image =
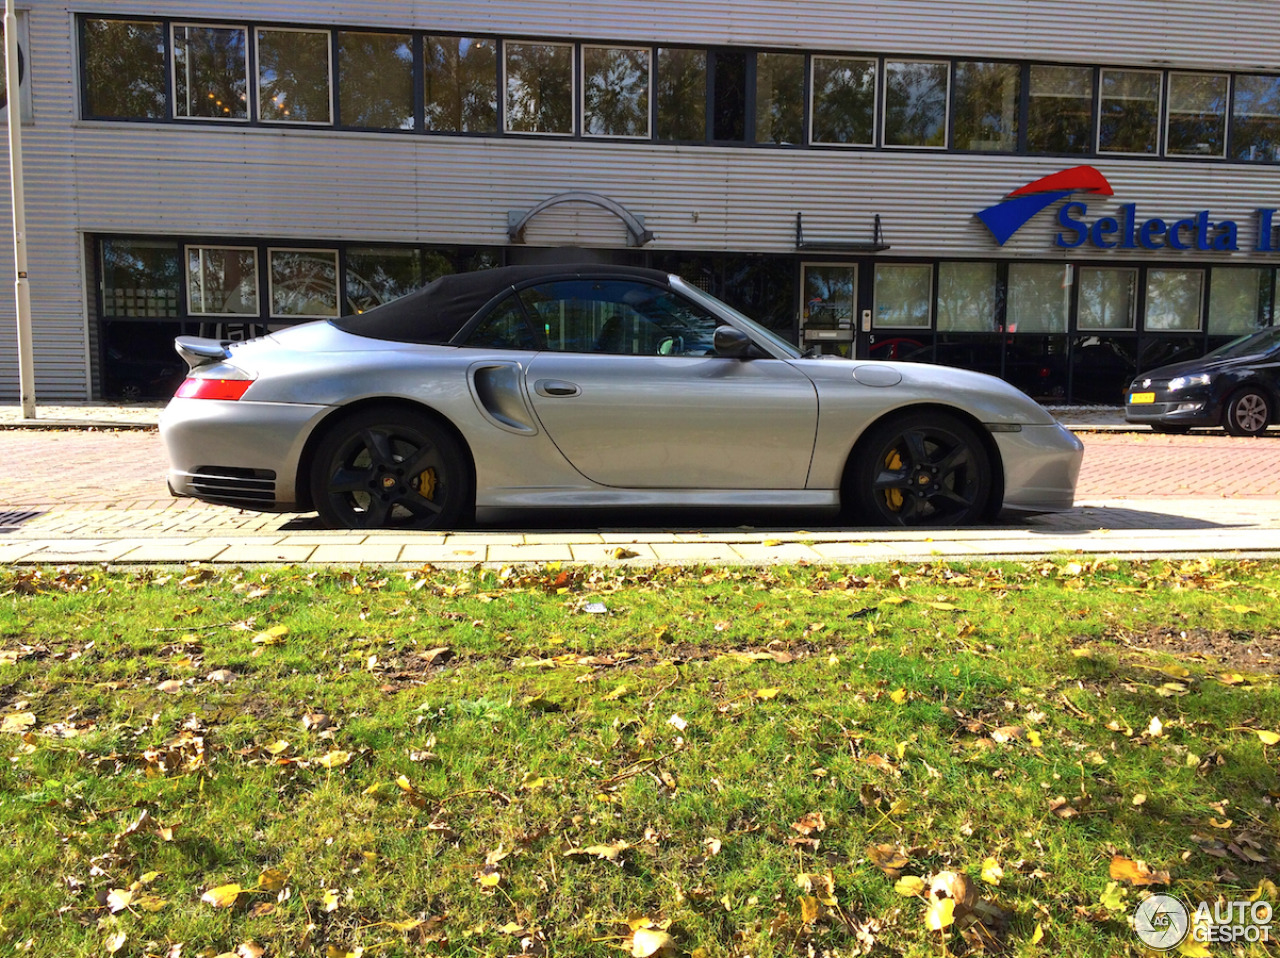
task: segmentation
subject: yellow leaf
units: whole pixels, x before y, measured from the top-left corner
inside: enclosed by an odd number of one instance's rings
[[[1117,881],[1127,881],[1136,886],[1144,886],[1154,884],[1170,884],[1170,875],[1168,871],[1157,871],[1150,868],[1145,861],[1140,860],[1134,861],[1117,855],[1112,858],[1109,869],[1110,877]]]
[[[291,747],[290,743],[286,740],[280,739],[264,747],[265,751],[272,755],[279,755],[286,751]]]
[[[322,896],[322,907],[325,912],[332,912],[336,910],[340,907],[339,895],[337,889],[327,889]]]
[[[675,949],[674,941],[667,932],[659,929],[642,928],[634,930],[632,938],[630,953],[634,958],[650,958],[655,955],[665,955],[674,953]]]
[[[145,894],[135,899],[134,904],[146,911],[152,913],[158,912],[168,905],[168,900],[149,894]]]
[[[1134,795],[1131,801],[1135,807],[1145,804],[1147,797],[1145,793],[1139,793]]]
[[[331,944],[327,944],[325,954],[326,958],[361,958],[363,952],[363,948],[358,946],[354,949],[350,950],[342,946]]]
[[[755,694],[759,699],[768,700],[776,698],[780,691],[780,688],[774,687],[766,688],[758,689]]]
[[[217,908],[229,908],[235,905],[238,897],[244,889],[238,884],[232,883],[213,888],[203,894],[201,900],[210,904]]]
[[[893,702],[900,705],[906,701],[908,694],[905,688],[900,688],[890,693],[890,697]]]
[[[1228,685],[1235,685],[1244,683],[1246,680],[1244,676],[1238,673],[1223,673],[1218,676],[1219,681]]]
[[[394,930],[404,932],[413,930],[425,923],[419,919],[409,919],[402,921],[394,921],[386,923]]]
[[[984,882],[995,885],[999,885],[1004,873],[1002,868],[998,862],[994,857],[989,857],[983,861],[980,876]]]
[[[910,860],[896,846],[888,844],[877,844],[869,847],[867,851],[869,858],[874,865],[884,871],[889,871],[904,868]]]
[[[1275,732],[1266,730],[1257,730],[1258,737],[1264,745],[1275,745],[1280,743],[1280,735]]]
[[[132,891],[125,889],[112,889],[107,896],[107,905],[111,913],[115,914],[123,910],[129,906],[132,900],[133,895]]]
[[[1158,717],[1152,717],[1148,726],[1147,733],[1152,737],[1157,737],[1162,735],[1163,729],[1163,724]]]
[[[1251,902],[1262,900],[1273,903],[1280,898],[1280,889],[1269,879],[1263,877],[1254,893],[1247,899]]]
[[[104,945],[107,952],[113,954],[121,949],[124,945],[127,939],[127,935],[124,931],[120,931],[106,938]]]
[[[813,924],[820,916],[821,910],[816,897],[805,895],[800,897],[800,903],[802,923],[807,924]]]
[[[502,877],[500,870],[495,865],[487,864],[475,873],[475,879],[482,889],[492,889],[497,887],[501,883]]]
[[[919,876],[904,876],[895,883],[894,889],[897,893],[906,897],[913,897],[921,895],[924,891],[925,887],[925,882],[923,878]]]
[[[1181,679],[1188,678],[1191,674],[1190,670],[1183,666],[1178,664],[1172,664],[1161,668],[1162,672],[1174,678]]]
[[[1030,939],[1030,944],[1035,945],[1040,943],[1044,937],[1044,931],[1041,924],[1038,922]]]
[[[1193,934],[1188,934],[1178,946],[1175,952],[1187,958],[1212,958],[1212,952],[1205,943],[1197,941]]]
[[[255,635],[252,640],[253,643],[268,645],[279,644],[289,632],[288,627],[283,625],[277,625]]]
[[[31,712],[19,712],[5,716],[0,724],[0,732],[7,733],[20,733],[35,725],[36,717]]]
[[[1250,606],[1242,605],[1236,604],[1238,605],[1229,605],[1228,608],[1231,611],[1241,615],[1256,614],[1260,613],[1258,609]]]
[[[276,893],[282,890],[288,882],[289,873],[277,868],[271,867],[264,870],[258,878],[258,887],[265,891]]]
[[[944,602],[930,602],[928,604],[930,608],[940,611],[958,611],[959,607],[953,604]]]
[[[1027,742],[1034,748],[1042,748],[1043,744],[1041,736],[1039,732],[1033,729],[1029,729],[1026,733]]]
[[[329,769],[337,768],[346,764],[350,761],[352,756],[349,752],[340,750],[334,750],[317,759],[317,764]]]
[[[925,917],[926,925],[930,930],[941,931],[951,926],[954,922],[955,900],[948,898],[935,900],[930,906]]]

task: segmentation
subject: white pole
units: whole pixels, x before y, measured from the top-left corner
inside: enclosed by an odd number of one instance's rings
[[[15,259],[19,381],[23,419],[36,419],[36,411],[30,301],[27,272],[25,205],[22,171],[20,74],[17,20],[13,0],[5,0],[4,29],[6,67],[5,71],[8,111],[8,139],[12,195]]]

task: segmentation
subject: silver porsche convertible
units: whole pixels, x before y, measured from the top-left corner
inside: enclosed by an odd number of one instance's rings
[[[1040,406],[1012,386],[983,374],[929,365],[804,357],[788,342],[676,276],[635,267],[505,267],[441,278],[418,292],[359,315],[301,325],[239,344],[182,336],[176,344],[190,371],[160,420],[173,494],[254,510],[318,513],[325,525],[341,528],[453,528],[491,510],[600,507],[798,507],[828,510],[860,525],[948,526],[990,520],[1002,511],[1049,512],[1071,508],[1083,445]]]

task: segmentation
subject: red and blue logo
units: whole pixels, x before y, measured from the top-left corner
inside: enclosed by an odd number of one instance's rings
[[[1002,246],[1024,225],[1034,216],[1054,203],[1076,192],[1082,192],[1111,197],[1115,193],[1106,179],[1096,168],[1082,165],[1043,177],[1012,192],[1000,203],[980,211],[976,215],[988,228],[998,244]]]

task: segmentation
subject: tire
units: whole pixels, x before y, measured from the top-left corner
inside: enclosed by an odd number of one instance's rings
[[[1267,395],[1255,388],[1247,387],[1233,394],[1225,406],[1223,417],[1223,426],[1231,436],[1260,436],[1265,432],[1268,424],[1272,419],[1273,413]]]
[[[332,528],[448,529],[459,526],[472,510],[474,495],[470,457],[451,434],[428,416],[403,409],[372,408],[342,419],[327,431],[316,448],[310,479],[313,502],[325,526]]]
[[[993,488],[991,459],[980,437],[973,429],[951,414],[933,412],[907,414],[878,424],[859,445],[844,494],[857,519],[871,525],[915,526],[946,526],[974,524],[987,517]]]

